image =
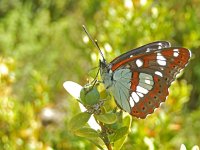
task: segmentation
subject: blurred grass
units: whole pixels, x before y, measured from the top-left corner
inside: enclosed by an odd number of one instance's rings
[[[68,126],[68,122],[71,117],[79,111],[77,102],[70,97],[64,90],[62,85],[65,80],[71,80],[83,84],[87,83],[88,73],[95,74],[96,70],[90,69],[98,65],[98,55],[94,45],[83,41],[85,34],[82,30],[82,24],[85,24],[94,38],[98,39],[100,45],[103,50],[108,61],[128,50],[156,40],[167,40],[176,46],[182,46],[192,50],[193,56],[188,66],[170,89],[170,95],[166,103],[152,115],[144,120],[138,120],[134,118],[133,123],[132,130],[127,141],[122,149],[147,149],[153,145],[154,149],[178,149],[183,142],[189,148],[196,144],[199,145],[200,115],[199,107],[200,101],[200,64],[199,60],[200,56],[200,8],[200,0],[194,0],[161,1],[129,0],[117,1],[95,0],[75,1],[69,0],[65,1],[59,0],[55,1],[45,0],[28,1],[16,0],[0,0],[0,128],[0,147],[5,150],[22,149],[95,149],[95,146],[91,144],[85,139],[73,136],[69,131]]]

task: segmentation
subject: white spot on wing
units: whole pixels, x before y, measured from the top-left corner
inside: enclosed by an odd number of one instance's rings
[[[151,81],[147,79],[144,80],[146,84],[151,84]]]
[[[141,93],[137,92],[137,93],[140,97],[144,97],[145,96]]]
[[[161,53],[157,53],[157,63],[162,66],[166,66],[166,59]]]
[[[145,88],[145,89],[150,90],[152,89],[152,85],[146,84],[142,81],[142,83],[140,80],[139,85],[139,86]]]
[[[139,76],[140,79],[146,79],[153,80],[152,76],[148,74],[144,73],[140,73]]]
[[[173,55],[174,57],[178,57],[179,55],[179,53],[178,52],[174,52]]]
[[[157,71],[155,71],[155,74],[159,76],[163,77],[163,74],[161,72]]]
[[[134,92],[132,92],[131,96],[135,102],[135,103],[139,102],[139,96]]]
[[[147,48],[146,52],[150,52],[150,48]]]
[[[142,94],[147,94],[149,91],[146,89],[140,86],[137,86],[136,88],[137,92],[144,93]]]
[[[140,73],[139,78],[139,85],[137,85],[141,87],[146,90],[142,91],[144,90],[142,90],[138,92],[144,91],[142,93],[146,94],[144,93],[149,91],[147,90],[151,90],[153,88],[153,84],[154,84],[152,76],[148,74],[144,73]]]
[[[166,60],[166,59],[161,53],[157,53],[157,59],[162,60]]]
[[[166,66],[166,61],[161,60],[157,60],[158,64],[162,66]]]
[[[179,52],[179,49],[175,49],[172,51],[176,52]]]
[[[130,96],[129,103],[130,101],[130,106],[133,107],[134,107],[135,103],[133,98],[131,97]]]
[[[134,56],[132,55],[130,55],[130,58]]]
[[[137,59],[136,62],[137,67],[141,67],[143,65],[143,61],[141,59]]]

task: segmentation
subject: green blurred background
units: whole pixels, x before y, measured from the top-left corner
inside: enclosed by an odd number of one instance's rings
[[[68,123],[70,118],[80,111],[78,107],[78,103],[65,91],[62,85],[64,81],[69,80],[79,83],[83,85],[87,83],[87,79],[89,75],[93,75],[97,72],[91,68],[98,66],[98,52],[88,39],[82,29],[82,24],[85,24],[93,37],[98,40],[101,48],[104,52],[107,59],[109,61],[127,50],[158,40],[166,40],[171,42],[175,46],[180,46],[188,48],[192,51],[193,56],[189,64],[176,81],[170,88],[170,94],[166,103],[152,115],[144,120],[140,120],[133,118],[132,128],[127,140],[123,147],[124,150],[129,149],[141,150],[146,149],[167,149],[179,149],[183,142],[189,150],[195,144],[200,145],[200,49],[200,0],[178,0],[174,1],[132,0],[111,1],[103,0],[37,0],[0,0],[0,130],[0,149],[11,150],[22,150],[71,150],[96,149],[95,146],[83,138],[76,137],[68,131]]]

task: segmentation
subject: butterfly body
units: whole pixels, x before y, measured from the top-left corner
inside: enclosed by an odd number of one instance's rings
[[[168,89],[171,84],[175,79],[176,76],[185,66],[187,64],[190,57],[190,51],[187,49],[179,47],[171,47],[169,42],[163,41],[157,41],[159,42],[154,42],[135,49],[131,50],[126,53],[119,56],[109,63],[107,65],[106,60],[100,61],[100,71],[103,82],[105,86],[113,95],[116,102],[119,107],[134,116],[138,118],[146,118],[147,115],[153,113],[155,108],[159,107],[161,102],[164,102],[169,93]]]

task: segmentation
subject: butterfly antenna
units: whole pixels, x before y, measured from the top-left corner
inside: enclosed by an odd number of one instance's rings
[[[85,32],[89,38],[99,51],[99,52],[102,57],[104,62],[105,62],[105,59],[101,50],[98,44],[97,40],[94,40],[89,33],[86,28],[85,25],[82,25],[83,28]]]

